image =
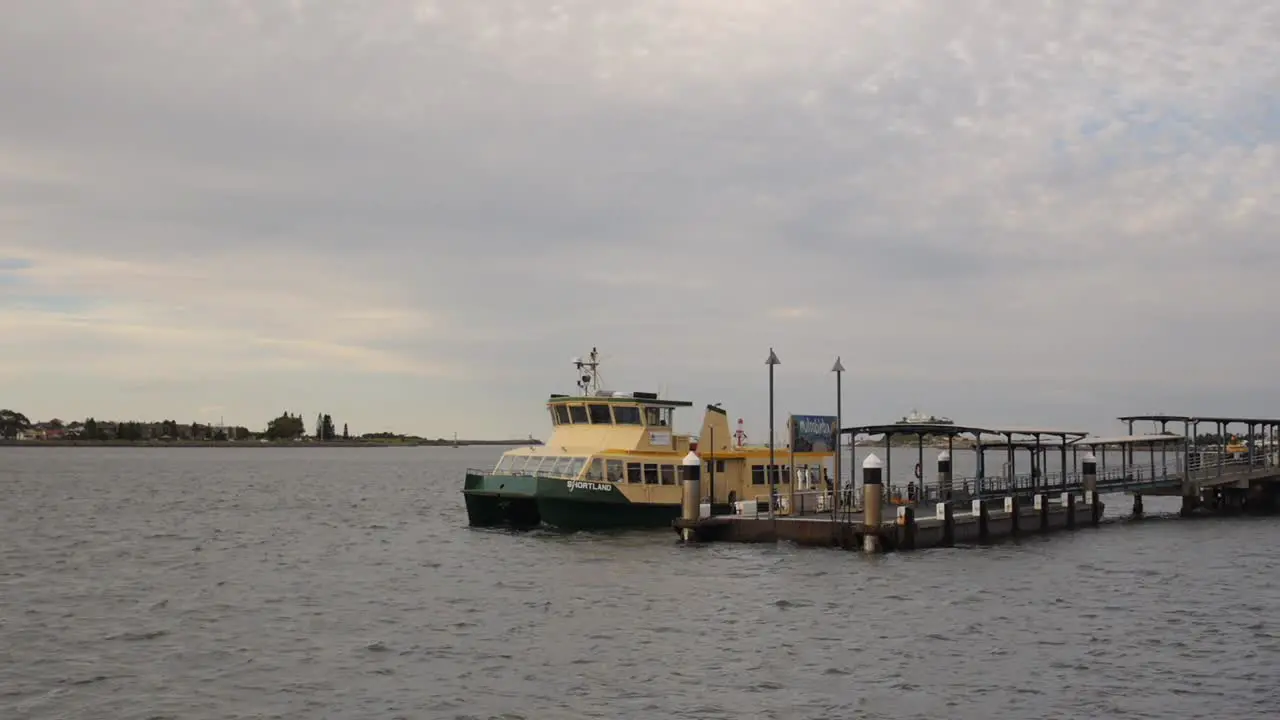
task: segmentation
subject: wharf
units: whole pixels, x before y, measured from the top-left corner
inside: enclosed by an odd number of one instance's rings
[[[691,530],[694,542],[768,543],[782,540],[805,546],[864,548],[868,535],[874,535],[883,551],[905,550],[985,543],[1001,538],[1071,529],[1100,523],[1105,507],[1100,500],[1094,505],[1092,498],[1078,498],[1075,494],[1056,497],[1043,494],[1029,506],[1012,497],[1001,503],[989,500],[975,500],[962,512],[957,512],[952,504],[940,503],[929,517],[916,516],[914,507],[902,505],[894,520],[868,524],[863,512],[842,514],[834,520],[830,515],[757,517],[726,515],[706,517],[691,522],[679,519],[674,522],[677,531]]]
[[[1183,517],[1201,513],[1275,512],[1280,505],[1280,420],[1262,419],[1155,415],[1122,417],[1131,433],[1123,437],[1099,438],[1080,432],[1040,429],[996,430],[947,424],[898,423],[841,428],[856,447],[858,435],[881,435],[887,451],[895,435],[916,435],[922,462],[924,436],[945,437],[949,448],[958,436],[971,435],[977,457],[977,475],[969,478],[952,478],[950,448],[937,456],[936,480],[923,482],[920,462],[906,488],[894,484],[888,465],[873,454],[863,464],[861,485],[824,491],[775,493],[741,504],[736,514],[694,517],[691,502],[673,527],[688,542],[793,542],[797,545],[860,548],[870,551],[905,550],[988,542],[1012,536],[1098,526],[1106,510],[1101,494],[1131,494],[1134,517],[1143,515],[1143,496],[1181,497]],[[1231,423],[1248,425],[1246,451],[1230,451],[1225,443],[1207,447],[1193,443],[1199,423],[1214,423],[1222,439]],[[989,450],[1007,455],[1002,476],[986,477],[984,456]],[[1015,475],[1015,452],[1030,453],[1032,473]],[[1156,422],[1159,433],[1132,435],[1134,421]],[[1120,448],[1121,467],[1105,467],[1106,449]],[[1062,456],[1058,473],[1041,472],[1050,453]],[[1134,463],[1134,448],[1147,450],[1149,462]],[[1183,434],[1167,432],[1169,422],[1182,422]],[[1101,469],[1093,452],[1100,447],[1105,455]]]

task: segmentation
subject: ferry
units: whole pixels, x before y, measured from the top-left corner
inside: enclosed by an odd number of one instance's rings
[[[897,424],[926,424],[953,425],[954,421],[947,417],[923,414],[914,408],[909,415],[903,417]]]
[[[660,398],[657,393],[608,391],[600,388],[599,355],[594,347],[587,359],[576,358],[572,361],[579,374],[577,394],[551,394],[546,404],[553,432],[543,446],[516,448],[505,452],[493,468],[466,471],[463,493],[470,526],[526,529],[543,525],[563,530],[669,527],[681,514],[682,492],[679,474],[683,459],[692,449],[703,462],[701,514],[768,513],[771,472],[774,480],[776,514],[791,515],[799,492],[823,494],[834,455],[835,423],[828,427],[832,440],[813,442],[813,427],[806,426],[805,452],[774,446],[774,464],[770,467],[768,446],[747,446],[742,429],[731,434],[727,413],[717,405],[707,405],[698,435],[674,432],[675,411],[693,406],[692,402]]]

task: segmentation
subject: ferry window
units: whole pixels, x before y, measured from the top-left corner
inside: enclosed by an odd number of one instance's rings
[[[551,467],[552,474],[560,476],[566,474],[570,466],[572,458],[568,457],[558,457],[554,466]]]
[[[764,465],[752,465],[752,485],[762,485],[767,484]]]
[[[530,456],[522,471],[527,474],[536,474],[544,458],[540,456]]]
[[[503,456],[496,465],[494,469],[494,473],[502,473],[507,471],[511,464],[512,456]]]
[[[608,425],[612,423],[609,406],[604,404],[592,404],[587,406],[588,413],[592,424],[601,424]]]
[[[598,482],[604,479],[603,471],[604,461],[600,458],[593,458],[590,467],[587,478],[588,480]]]
[[[713,471],[717,473],[724,473],[726,466],[724,460],[708,460],[706,464],[706,471],[709,473]]]
[[[789,466],[779,466],[777,470],[779,472],[780,478],[779,484],[791,484],[791,470]]]
[[[623,462],[620,460],[606,460],[606,479],[610,482],[623,482]]]
[[[640,408],[633,406],[613,406],[614,421],[616,424],[637,425],[643,424],[641,422]]]
[[[555,405],[553,408],[553,412],[554,422],[557,424],[569,424],[570,420],[568,408],[564,405]]]
[[[586,424],[588,421],[587,412],[585,407],[581,405],[570,405],[568,408],[571,421],[575,424]]]
[[[644,473],[644,484],[658,484],[658,465],[656,464],[647,463],[643,465]]]
[[[663,465],[660,467],[661,475],[661,484],[666,485],[675,485],[675,468],[671,465]]]
[[[655,426],[660,425],[660,419],[659,408],[653,407],[645,407],[645,419],[646,425]]]
[[[643,482],[641,465],[638,463],[627,463],[626,467],[627,473],[627,482],[635,484],[640,484]]]
[[[571,458],[566,473],[569,478],[577,478],[581,473],[587,459],[580,457],[574,457],[576,458]]]

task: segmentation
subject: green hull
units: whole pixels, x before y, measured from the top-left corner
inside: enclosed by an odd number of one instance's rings
[[[572,482],[561,479],[518,476],[467,474],[463,492],[470,525],[474,527],[500,527],[527,528],[546,525],[566,530],[618,529],[625,528],[669,528],[682,511],[678,504],[655,504],[633,503],[614,486],[606,483]]]

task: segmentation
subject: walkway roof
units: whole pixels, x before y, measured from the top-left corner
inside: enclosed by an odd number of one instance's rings
[[[1275,425],[1280,424],[1280,419],[1268,418],[1233,417],[1211,416],[1187,416],[1156,414],[1150,415],[1125,416],[1116,418],[1122,422],[1133,421],[1169,422],[1214,423],[1266,425],[1270,424]]]
[[[1056,448],[1074,443],[1074,441],[1064,442],[1065,437],[1061,435],[1050,437],[1041,437],[1038,442],[1033,438],[1018,438],[1010,439],[1002,434],[992,436],[982,436],[980,445],[985,449],[1007,448],[1011,445],[1015,448]]]
[[[840,429],[841,434],[860,435],[932,435],[953,436],[967,434],[993,433],[997,431],[982,428],[946,423],[920,423],[896,422],[884,424],[844,427]]]
[[[1040,428],[992,428],[960,425],[947,423],[922,423],[896,422],[894,423],[846,427],[841,429],[841,434],[862,435],[932,435],[943,436],[972,435],[979,438],[983,436],[1000,436],[999,442],[1007,442],[1013,436],[1051,436],[1064,438],[1085,437],[1088,432]]]
[[[1107,437],[1086,437],[1073,441],[1071,445],[1091,447],[1102,445],[1139,445],[1162,444],[1179,444],[1186,441],[1185,436],[1172,434],[1148,434],[1144,435],[1138,435]]]

